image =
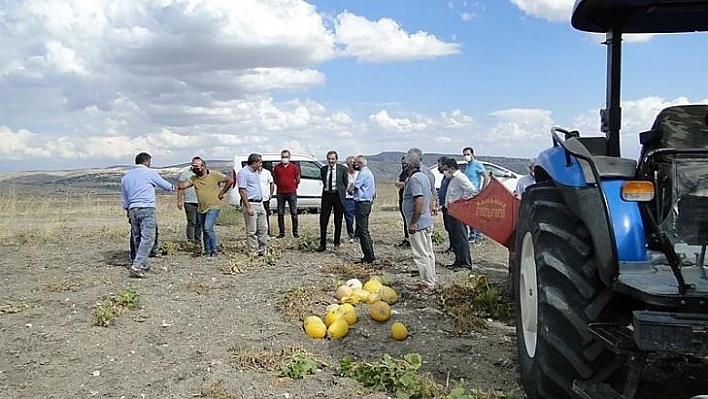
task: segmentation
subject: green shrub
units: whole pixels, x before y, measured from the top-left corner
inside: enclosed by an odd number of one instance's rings
[[[434,245],[441,245],[445,243],[446,242],[445,238],[442,233],[441,233],[438,231],[434,231],[432,235],[432,241]]]
[[[243,215],[240,209],[234,206],[228,205],[221,208],[218,216],[216,221],[216,225],[223,226],[234,226],[238,225],[243,224]]]
[[[140,302],[140,296],[134,289],[130,288],[117,293],[104,296],[102,302],[93,308],[92,314],[94,318],[94,324],[100,326],[106,327],[114,323],[119,316],[128,310],[134,309],[138,307]]]
[[[280,374],[282,376],[289,377],[295,379],[303,379],[305,375],[312,374],[320,367],[320,362],[311,354],[304,350],[301,350],[294,353],[282,363]]]
[[[379,362],[373,363],[354,361],[347,357],[343,358],[340,364],[339,375],[352,378],[364,386],[375,391],[384,391],[392,393],[396,398],[430,398],[439,396],[444,393],[444,388],[438,384],[428,375],[419,375],[418,371],[422,364],[422,357],[416,353],[408,353],[401,359],[395,359],[385,353]]]

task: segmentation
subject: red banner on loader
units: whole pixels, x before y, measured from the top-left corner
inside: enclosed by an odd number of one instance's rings
[[[501,184],[496,178],[492,177],[490,184],[476,196],[466,200],[461,200],[451,203],[448,208],[448,213],[462,222],[479,230],[486,236],[510,249],[514,247],[514,239],[516,224],[520,201]]]

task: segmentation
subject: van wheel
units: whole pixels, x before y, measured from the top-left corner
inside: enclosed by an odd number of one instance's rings
[[[518,352],[522,382],[529,398],[573,397],[572,386],[574,380],[607,381],[609,377],[621,377],[620,371],[626,362],[626,356],[614,354],[587,329],[588,322],[621,321],[623,307],[599,278],[594,251],[588,230],[584,223],[571,212],[558,189],[551,184],[532,186],[523,196],[516,238],[516,257],[514,261],[513,284]]]

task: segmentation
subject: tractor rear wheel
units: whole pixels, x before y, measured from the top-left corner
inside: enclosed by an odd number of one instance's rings
[[[616,375],[625,363],[625,357],[611,353],[602,342],[597,341],[587,328],[588,323],[600,321],[616,321],[617,310],[612,291],[602,283],[598,275],[593,246],[588,230],[582,221],[571,212],[558,189],[550,183],[535,186],[525,192],[522,202],[516,239],[516,258],[514,262],[513,283],[518,351],[522,382],[529,398],[557,398],[572,397],[572,383],[577,379],[599,382]]]

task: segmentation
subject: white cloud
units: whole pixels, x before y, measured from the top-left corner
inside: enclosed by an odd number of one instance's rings
[[[626,100],[621,103],[622,111],[622,123],[620,133],[620,137],[621,153],[623,157],[634,158],[638,158],[640,151],[639,134],[650,129],[660,111],[670,106],[683,105],[695,103],[708,104],[708,99],[696,101],[690,101],[688,98],[682,97],[671,99],[665,99],[654,96],[631,100]],[[579,130],[583,135],[594,136],[605,135],[600,130],[600,123],[599,112],[596,110],[592,110],[575,117],[574,122],[575,128]]]
[[[229,160],[235,153],[264,152],[278,152],[285,147],[299,153],[321,155],[333,148],[344,154],[359,153],[375,153],[385,150],[402,150],[411,146],[418,146],[426,152],[457,152],[465,146],[472,145],[479,154],[522,157],[532,157],[551,146],[550,128],[557,125],[550,111],[539,109],[508,109],[491,112],[492,124],[482,125],[472,116],[456,110],[429,116],[407,112],[381,110],[369,116],[367,120],[359,120],[341,111],[331,112],[320,104],[309,100],[294,100],[279,104],[268,97],[254,101],[242,101],[222,104],[224,113],[218,117],[238,121],[231,124],[205,125],[196,129],[192,126],[156,129],[136,135],[115,134],[102,136],[64,135],[52,136],[23,129],[15,131],[6,126],[0,126],[0,157],[12,161],[31,159],[39,164],[65,159],[75,165],[77,160],[100,160],[103,165],[125,162],[142,150],[152,153],[158,165],[183,162],[196,155]],[[622,149],[624,156],[637,157],[639,148],[638,133],[649,129],[659,111],[669,106],[692,103],[689,99],[681,97],[669,100],[653,96],[623,102]],[[573,117],[573,122],[561,127],[579,130],[583,136],[600,136],[598,110],[591,110]],[[698,103],[708,103],[705,98]]]
[[[575,2],[571,0],[508,0],[525,13],[534,17],[544,19],[551,22],[561,22],[569,24],[571,19],[573,8]],[[622,39],[628,43],[638,43],[651,41],[656,34],[625,34]],[[605,34],[589,33],[594,42],[600,42],[605,40]]]
[[[408,30],[390,17],[372,20],[348,12],[324,17],[315,7],[301,0],[159,0],[92,1],[72,0],[0,0],[0,93],[0,154],[9,166],[33,162],[36,169],[48,164],[74,166],[131,163],[135,153],[144,150],[154,154],[156,165],[183,162],[198,154],[211,158],[230,159],[234,153],[277,152],[284,148],[320,156],[333,147],[343,154],[402,150],[415,144],[427,152],[456,152],[470,144],[486,155],[532,156],[550,144],[548,131],[554,122],[550,111],[539,109],[507,109],[480,116],[464,110],[465,103],[440,111],[418,99],[420,109],[408,109],[407,100],[396,97],[361,98],[349,104],[346,99],[322,100],[318,97],[332,78],[325,73],[336,69],[336,58],[352,58],[364,62],[391,62],[432,59],[461,53],[460,43],[443,40],[431,32]],[[624,104],[625,132],[654,116],[663,105],[686,99],[649,98]],[[517,2],[551,20],[559,2]],[[484,8],[481,4],[456,3],[449,15],[460,24],[455,15]],[[590,115],[579,115],[574,121],[597,132],[597,110]],[[437,79],[439,75],[425,75],[425,79]]]
[[[392,118],[386,110],[382,110],[372,115],[369,118],[374,125],[388,132],[402,134],[422,131],[427,127],[425,122],[421,120],[415,122],[408,118]],[[421,119],[423,118],[417,117],[415,119]]]
[[[388,62],[435,58],[460,53],[459,44],[442,41],[429,32],[407,33],[397,22],[386,18],[374,22],[346,11],[338,16],[324,16],[312,5],[302,0],[159,0],[93,1],[75,0],[0,0],[0,30],[0,120],[5,143],[1,152],[7,156],[64,159],[76,158],[96,164],[113,163],[143,149],[171,159],[192,155],[193,151],[210,151],[216,156],[233,152],[235,146],[277,151],[285,144],[305,150],[305,141],[317,150],[340,144],[358,147],[358,141],[372,129],[396,129],[423,130],[427,121],[419,116],[382,119],[380,124],[356,118],[346,110],[330,110],[316,100],[291,96],[326,85],[327,77],[318,66],[333,59],[351,57],[372,62]],[[457,117],[451,114],[447,123],[454,125]]]
[[[374,62],[384,62],[423,59],[428,59],[460,53],[460,44],[443,42],[430,33],[420,31],[410,34],[403,30],[397,22],[389,18],[383,18],[377,21],[370,21],[363,17],[352,14],[348,12],[344,12],[337,17],[335,26],[337,39],[344,47],[343,54],[356,57],[359,61]]]
[[[550,111],[539,109],[508,109],[493,112],[489,115],[499,120],[494,125],[486,129],[479,139],[481,152],[487,154],[510,154],[521,157],[531,157],[550,145],[550,128],[555,124]]]
[[[324,74],[318,71],[310,69],[299,70],[288,68],[255,68],[236,79],[248,92],[259,93],[278,89],[287,90],[300,90],[322,85],[324,84],[326,79]]]
[[[570,0],[508,0],[524,12],[532,16],[548,20],[553,22],[570,21],[571,14],[573,9],[574,1]]]
[[[78,58],[74,50],[66,47],[59,42],[54,40],[52,40],[46,44],[47,53],[46,57],[48,64],[61,73],[72,73],[81,75],[85,75],[86,71],[83,65],[83,61]]]

